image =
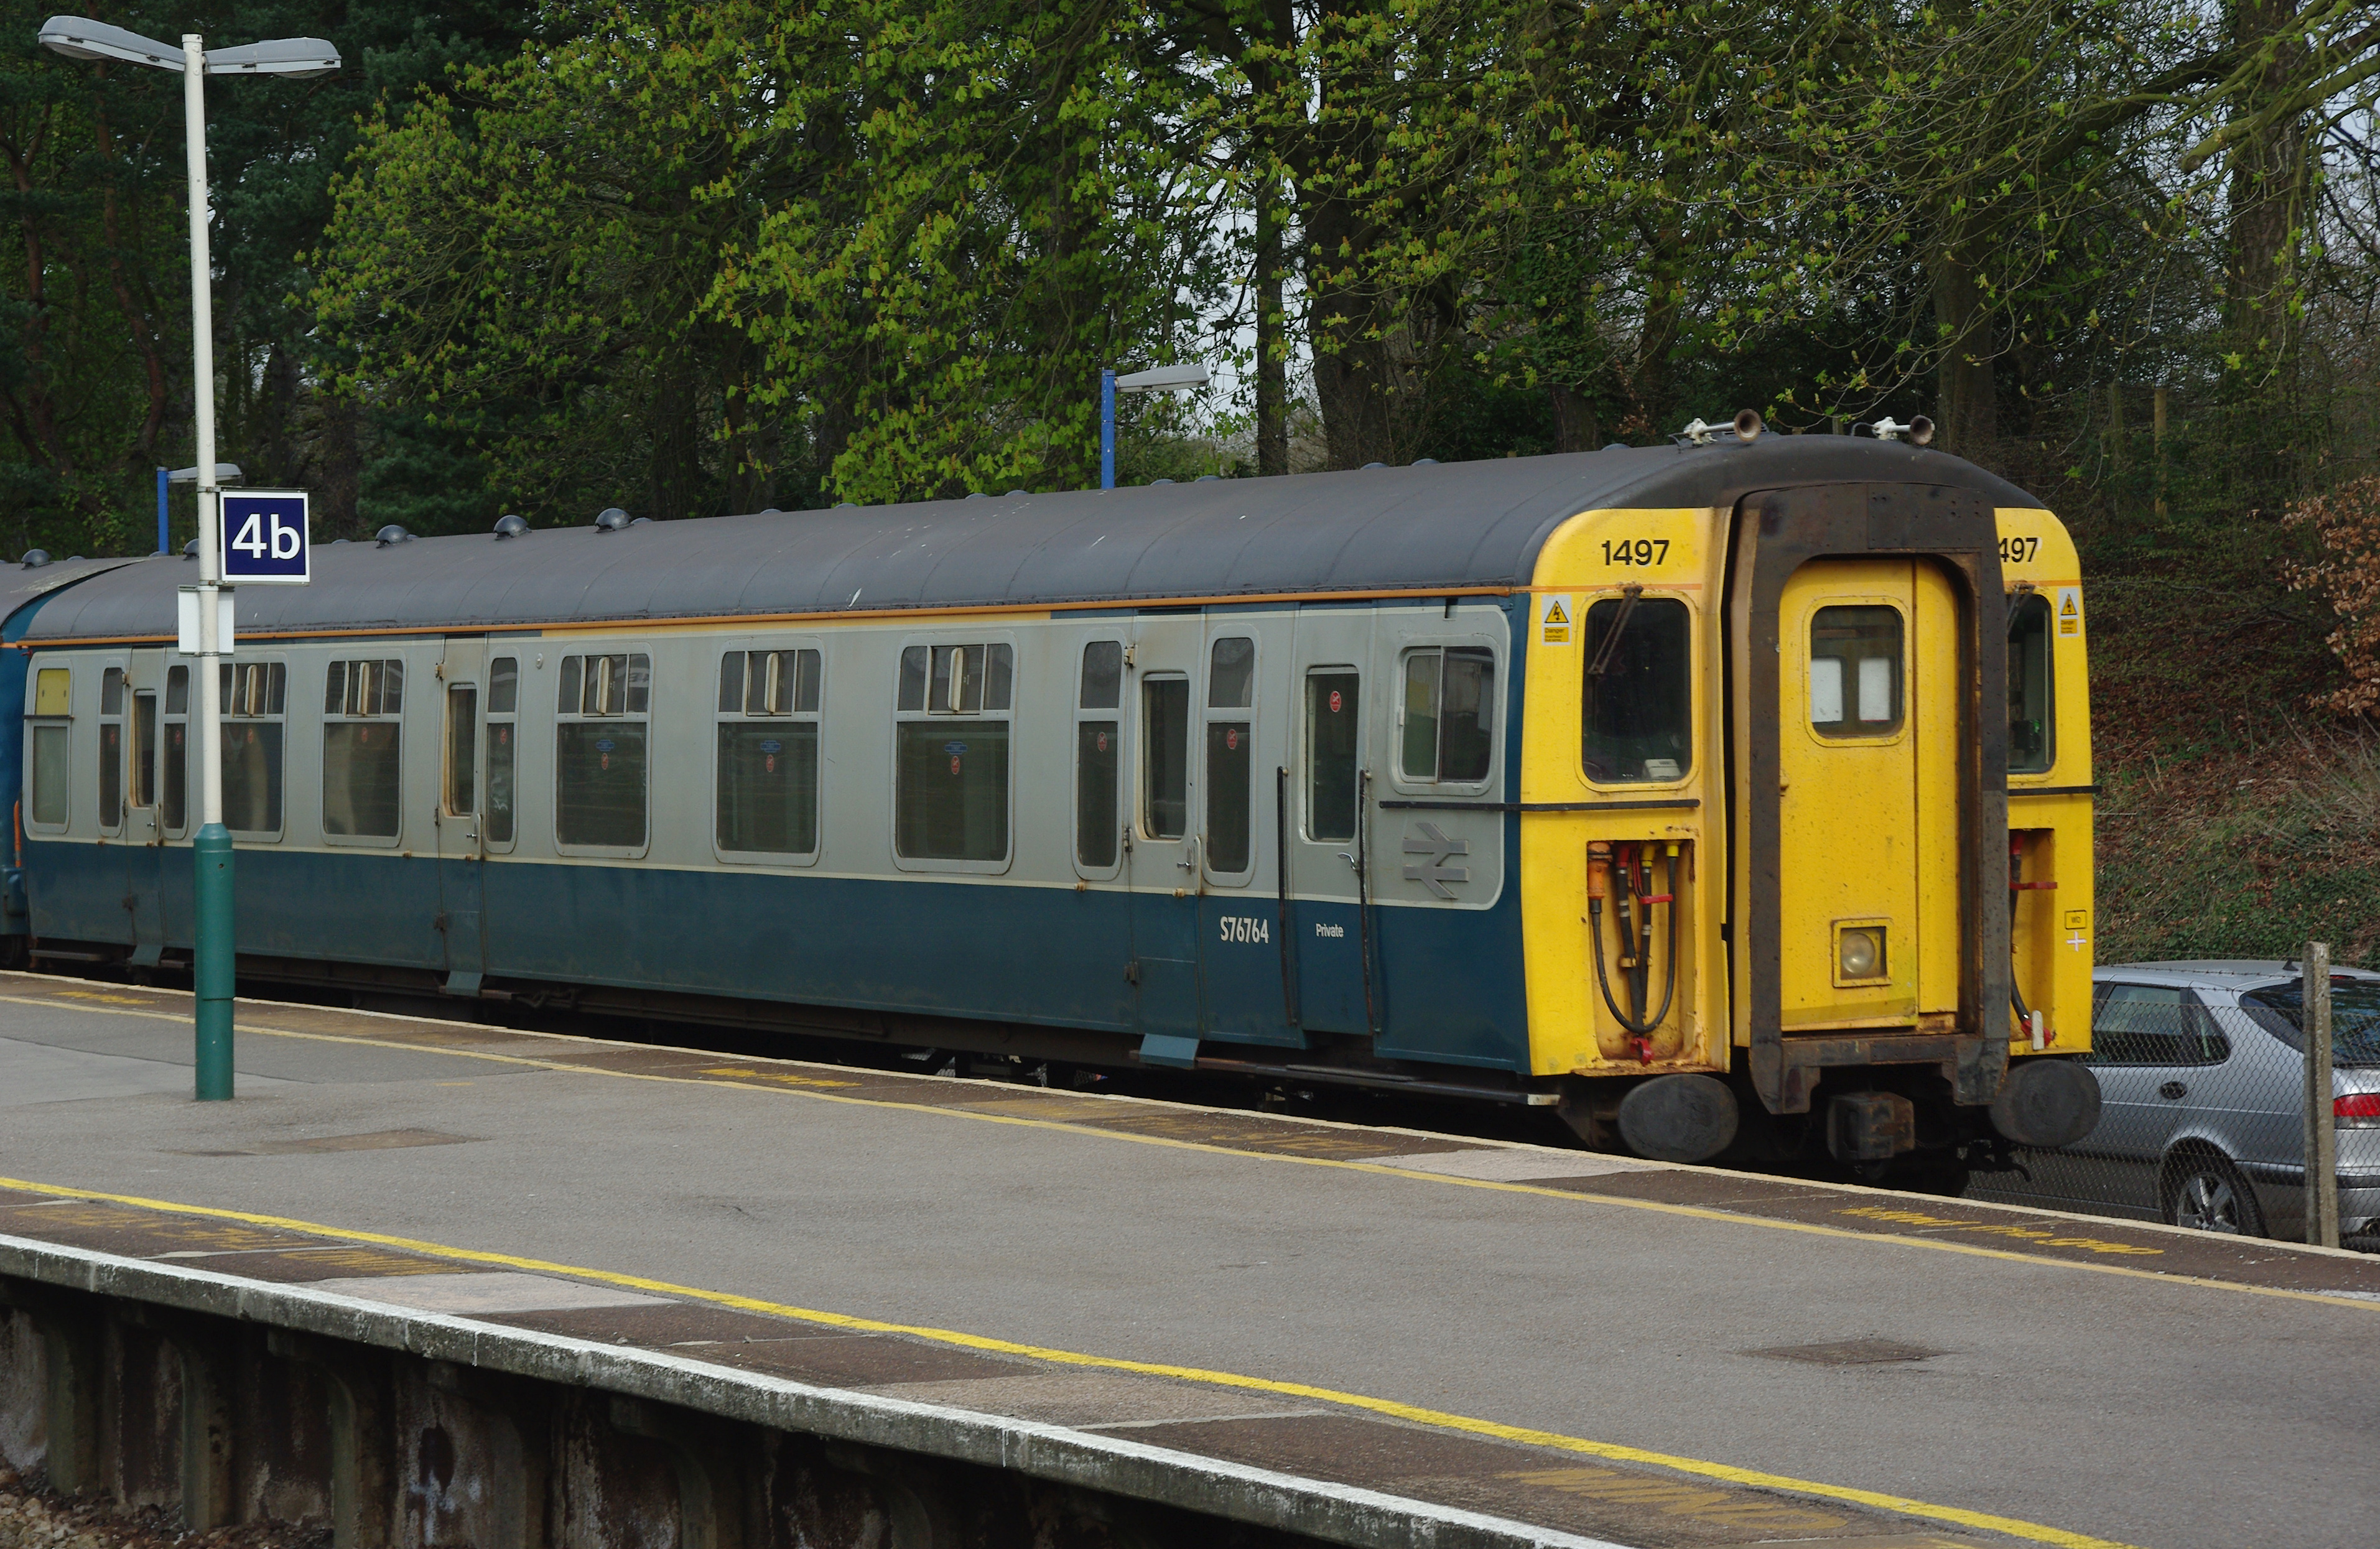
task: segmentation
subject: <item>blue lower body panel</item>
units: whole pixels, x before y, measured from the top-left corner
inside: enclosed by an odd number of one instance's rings
[[[442,927],[471,919],[461,900],[443,897],[440,862],[382,851],[288,851],[242,847],[235,868],[240,953],[518,980],[1041,1024],[1132,1034],[1198,1032],[1208,1043],[1304,1043],[1283,997],[1272,1027],[1256,1024],[1245,1003],[1217,1027],[1202,1003],[1202,979],[1279,980],[1278,946],[1200,942],[1194,950],[1220,955],[1194,973],[1135,978],[1135,909],[1125,893],[918,879],[861,879],[493,860],[478,877],[480,942],[449,944]],[[1374,909],[1375,996],[1381,1018],[1380,1053],[1401,1058],[1520,1070],[1527,1067],[1518,910],[1511,892],[1491,910]],[[33,932],[42,939],[132,944],[158,930],[171,948],[189,947],[191,870],[188,848],[136,852],[120,846],[30,843],[25,867]],[[1317,924],[1342,929],[1331,945],[1360,940],[1354,907],[1303,902],[1295,921],[1310,941]]]

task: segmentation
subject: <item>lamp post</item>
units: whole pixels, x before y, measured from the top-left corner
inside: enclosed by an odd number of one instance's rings
[[[220,511],[221,470],[216,462],[203,81],[207,74],[315,77],[338,70],[341,59],[331,43],[319,39],[284,39],[208,51],[200,34],[184,34],[178,48],[81,16],[53,16],[38,30],[40,43],[68,58],[139,65],[183,74],[188,194],[197,455],[193,471],[199,498],[198,734],[201,824],[192,845],[195,867],[195,1094],[201,1102],[233,1097],[232,1002],[235,982],[232,846],[222,813],[220,657],[223,653],[216,593],[222,591]]]
[[[1111,369],[1101,372],[1101,489],[1114,489],[1115,401],[1117,394],[1187,391],[1207,385],[1210,378],[1207,366],[1196,363],[1158,368],[1120,376]]]

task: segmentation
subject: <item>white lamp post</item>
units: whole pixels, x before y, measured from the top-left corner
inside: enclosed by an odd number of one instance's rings
[[[204,1101],[233,1096],[232,1003],[236,973],[231,843],[222,814],[220,634],[214,593],[221,590],[220,473],[216,461],[212,334],[208,191],[204,140],[203,79],[207,74],[315,77],[338,70],[341,60],[333,45],[319,39],[285,39],[207,51],[199,34],[185,34],[178,48],[83,17],[61,15],[43,23],[37,35],[42,45],[70,58],[145,66],[183,74],[189,209],[200,566],[198,749],[201,825],[194,840],[195,878],[196,1097]]]

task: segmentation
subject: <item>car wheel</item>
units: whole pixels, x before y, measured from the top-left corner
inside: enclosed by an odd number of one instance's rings
[[[2189,1156],[2171,1164],[2165,1191],[2165,1218],[2169,1225],[2224,1234],[2260,1237],[2265,1235],[2260,1212],[2246,1182],[2230,1164],[2219,1156]]]

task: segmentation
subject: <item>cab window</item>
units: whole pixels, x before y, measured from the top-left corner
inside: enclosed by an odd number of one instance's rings
[[[2009,609],[2009,707],[2010,722],[2009,769],[2011,774],[2035,774],[2049,771],[2055,761],[2051,611],[2047,598],[2030,592],[2018,594]]]
[[[1584,640],[1583,759],[1588,779],[1604,784],[1670,783],[1682,779],[1692,771],[1692,620],[1688,606],[1675,599],[1625,596],[1597,601],[1586,612]]]
[[[1843,738],[1889,736],[1902,723],[1903,625],[1900,611],[1883,605],[1837,605],[1819,608],[1812,617],[1809,659],[1808,711],[1811,728],[1821,737]]]

